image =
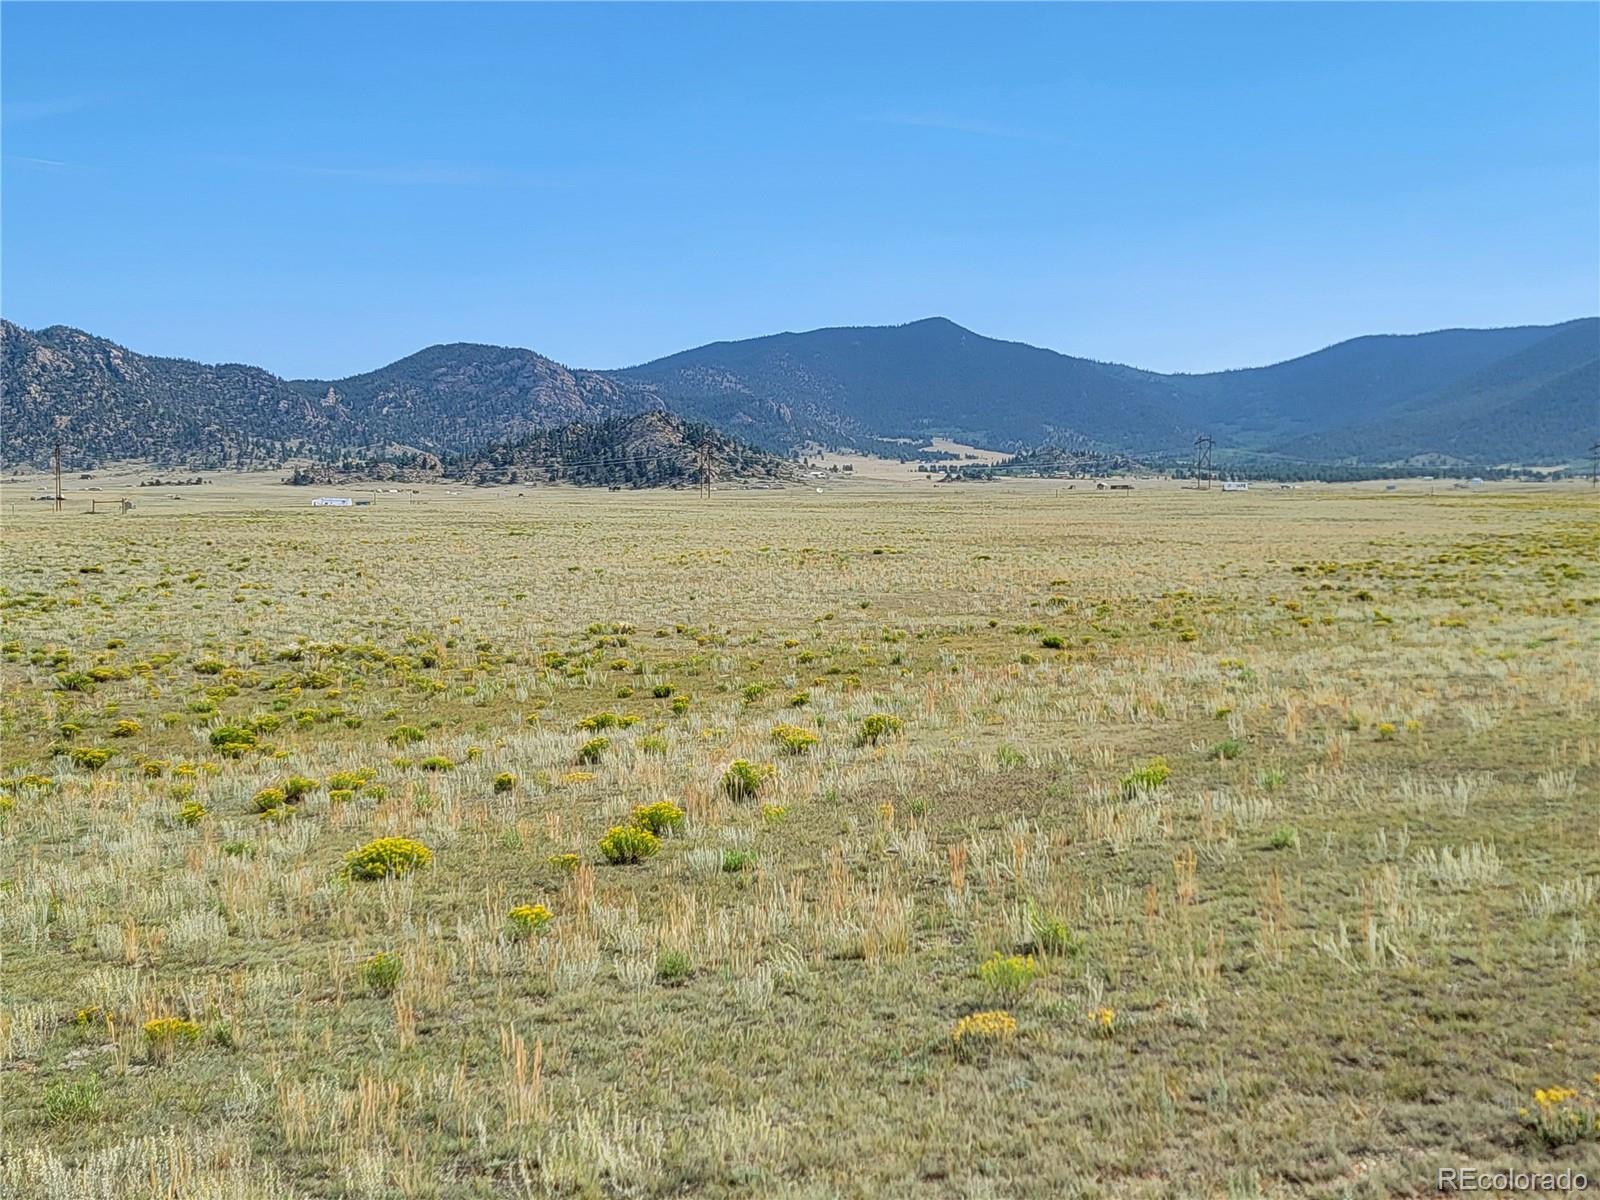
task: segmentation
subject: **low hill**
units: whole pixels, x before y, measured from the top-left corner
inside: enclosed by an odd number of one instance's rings
[[[300,464],[284,482],[294,485],[334,485],[375,482],[408,483],[456,480],[476,484],[565,484],[637,488],[697,486],[707,466],[714,482],[784,481],[798,477],[794,464],[729,437],[704,424],[686,421],[670,413],[654,411],[592,422],[574,422],[443,459],[415,448],[397,446],[366,454],[350,453],[333,462]]]
[[[649,412],[592,423],[575,423],[500,443],[446,465],[447,473],[478,483],[565,483],[627,487],[688,486],[699,484],[705,466],[715,481],[786,480],[798,476],[793,463],[750,446],[703,423],[690,422],[667,412]]]

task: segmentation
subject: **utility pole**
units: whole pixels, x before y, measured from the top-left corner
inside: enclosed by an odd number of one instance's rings
[[[1595,441],[1590,448],[1591,464],[1591,489],[1595,488],[1600,482],[1600,441]]]
[[[1209,489],[1212,470],[1212,449],[1215,441],[1211,436],[1202,434],[1195,439],[1195,464],[1196,488]]]
[[[54,479],[53,506],[54,512],[58,513],[62,511],[64,498],[62,487],[61,442],[58,435],[54,445],[53,470]]]

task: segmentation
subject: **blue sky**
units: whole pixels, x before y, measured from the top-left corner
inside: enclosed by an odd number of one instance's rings
[[[623,366],[711,340],[836,324],[890,324],[941,314],[986,334],[1156,369],[1197,370],[1272,362],[1360,333],[1560,321],[1600,310],[1600,5],[880,6],[6,5],[1,10],[3,114],[0,306],[27,327],[71,323],[147,352],[255,363],[289,376],[338,376],[372,368],[434,342],[469,340],[528,346],[574,366]]]

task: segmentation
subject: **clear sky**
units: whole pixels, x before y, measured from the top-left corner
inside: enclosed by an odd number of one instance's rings
[[[23,325],[72,324],[148,352],[254,363],[289,376],[339,376],[372,368],[437,341],[525,345],[574,366],[619,367],[708,341],[828,325],[891,324],[941,314],[986,334],[1156,369],[1195,370],[1273,362],[1359,333],[1554,322],[1600,310],[1600,6],[1591,4],[892,6],[3,5],[3,89],[2,310]]]

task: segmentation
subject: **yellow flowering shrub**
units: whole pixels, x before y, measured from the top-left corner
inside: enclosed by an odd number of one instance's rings
[[[619,865],[637,863],[656,854],[660,847],[659,838],[649,830],[635,826],[617,826],[610,829],[599,841],[599,849],[608,862]]]
[[[1533,1090],[1534,1106],[1519,1109],[1519,1118],[1533,1139],[1545,1147],[1568,1145],[1588,1140],[1600,1140],[1600,1097],[1571,1087],[1557,1085]],[[1594,1080],[1600,1084],[1600,1074]]]
[[[509,921],[516,931],[523,934],[532,934],[537,932],[554,918],[551,912],[544,904],[524,904],[511,909],[508,914]]]
[[[779,724],[771,730],[772,740],[779,745],[781,753],[794,756],[806,754],[819,743],[819,738],[817,734],[802,727],[790,724]]]
[[[401,837],[378,838],[346,856],[346,875],[353,879],[378,879],[406,874],[431,862],[432,852],[423,844],[413,839]]]
[[[1037,963],[1032,955],[1017,955],[1003,956],[997,952],[978,967],[979,978],[988,989],[998,994],[1015,997],[1020,995],[1031,985],[1038,973]]]
[[[198,1040],[201,1028],[195,1022],[174,1016],[164,1016],[147,1021],[143,1026],[143,1036],[153,1059],[160,1061],[170,1058],[180,1044],[189,1044]]]
[[[988,1010],[970,1014],[957,1021],[951,1031],[951,1043],[957,1054],[966,1057],[971,1057],[988,1049],[1006,1044],[1014,1039],[1018,1026],[1014,1016],[1003,1010]]]
[[[635,807],[632,812],[633,823],[639,827],[657,835],[677,828],[684,821],[684,811],[672,801],[663,800],[650,804]]]

